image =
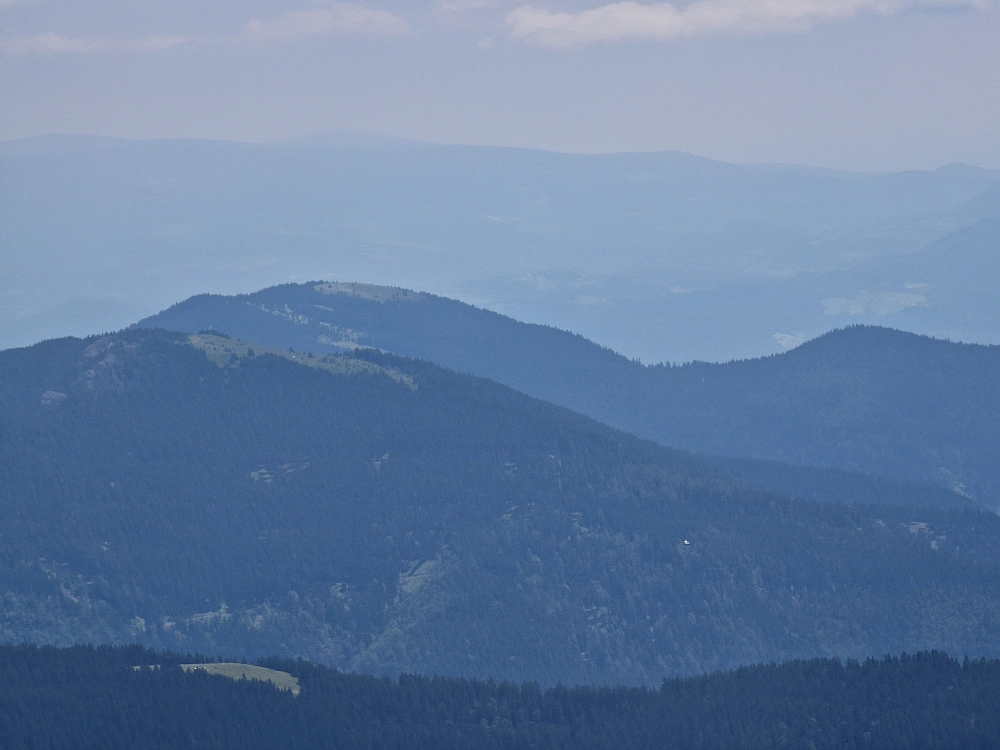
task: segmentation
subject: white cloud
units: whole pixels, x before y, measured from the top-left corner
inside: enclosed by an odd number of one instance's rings
[[[635,40],[667,41],[680,38],[716,35],[743,35],[804,32],[823,23],[850,18],[863,14],[892,15],[918,9],[963,8],[984,7],[985,0],[699,0],[681,7],[668,3],[643,4],[628,0],[573,13],[547,10],[526,4],[516,8],[506,18],[511,37],[542,46],[561,48],[572,48],[596,43]]]
[[[499,0],[437,0],[437,9],[449,12],[461,12],[469,10],[480,10],[495,7],[499,4]]]
[[[801,345],[807,340],[807,336],[801,332],[794,334],[790,334],[779,332],[771,335],[778,343],[782,350],[789,350]]]
[[[139,39],[124,39],[101,37],[72,37],[51,33],[45,33],[32,36],[15,38],[7,40],[0,40],[0,51],[9,55],[57,53],[82,53],[116,51],[159,51],[191,43],[196,38],[176,36],[149,36]]]
[[[410,28],[405,20],[389,12],[347,3],[337,3],[332,8],[292,12],[271,21],[251,20],[244,28],[244,36],[257,39],[282,41],[309,36],[340,34],[361,34],[396,35],[408,32]]]
[[[136,39],[104,37],[76,37],[50,33],[0,40],[0,53],[12,56],[31,54],[74,54],[123,51],[160,51],[194,43],[215,44],[247,39],[263,41],[286,42],[300,37],[340,34],[398,35],[409,31],[409,25],[404,19],[388,12],[347,3],[338,3],[328,10],[313,10],[293,12],[269,21],[253,20],[247,23],[239,34],[210,37],[154,35]],[[14,0],[0,0],[2,4]]]

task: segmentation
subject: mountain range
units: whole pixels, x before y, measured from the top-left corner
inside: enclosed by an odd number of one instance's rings
[[[527,150],[341,138],[258,144],[187,140],[143,141],[75,136],[46,136],[0,144],[0,347],[23,345],[54,336],[117,329],[198,292],[229,294],[317,278],[361,279],[428,290],[527,320],[571,330],[644,362],[724,361],[775,353],[849,323],[877,324],[955,340],[996,343],[1000,311],[989,281],[998,277],[999,172],[962,165],[891,174],[859,174],[792,166],[729,164],[680,153],[581,155]]]
[[[856,491],[859,501],[888,503],[894,495],[911,495],[911,504],[956,505],[964,499],[989,507],[1000,507],[1000,470],[995,459],[1000,449],[1000,347],[953,343],[880,327],[860,326],[834,331],[780,355],[726,363],[645,366],[569,332],[521,322],[450,299],[396,288],[326,282],[275,287],[245,296],[197,295],[138,324],[193,333],[210,329],[282,349],[327,353],[369,347],[434,362],[457,371],[487,377],[536,397],[581,412],[610,425],[669,446],[721,457],[715,462],[760,487],[832,501]],[[945,489],[932,497],[913,487],[864,487],[858,473]],[[806,472],[788,465],[822,467],[852,474]]]

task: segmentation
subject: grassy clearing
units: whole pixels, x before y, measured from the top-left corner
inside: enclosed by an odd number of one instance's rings
[[[182,669],[186,672],[203,671],[209,674],[223,676],[235,680],[242,679],[271,682],[277,689],[290,691],[294,695],[298,695],[301,691],[299,680],[290,673],[257,666],[238,663],[205,663],[203,664],[181,664]]]
[[[338,375],[367,374],[377,374],[386,376],[412,390],[418,389],[412,377],[394,369],[381,367],[365,360],[343,355],[317,356],[270,348],[260,345],[206,334],[188,336],[188,341],[196,348],[204,352],[209,359],[220,367],[225,367],[234,361],[247,358],[252,350],[255,356],[272,355],[309,367],[326,371]]]

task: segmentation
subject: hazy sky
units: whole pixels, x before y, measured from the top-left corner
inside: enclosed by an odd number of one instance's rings
[[[335,129],[382,133],[430,141],[525,146],[584,152],[675,149],[733,161],[780,161],[872,170],[933,167],[955,160],[1000,168],[1000,11],[995,0],[696,0],[690,3],[572,0],[374,0],[361,4],[282,0],[0,0],[0,140],[45,133],[86,133],[136,137],[200,137],[245,140],[270,140]]]

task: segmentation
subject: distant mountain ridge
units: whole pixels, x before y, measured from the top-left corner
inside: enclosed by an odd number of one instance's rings
[[[962,165],[890,174],[866,174],[772,164],[731,164],[677,152],[582,155],[520,149],[396,142],[339,136],[264,144],[193,140],[142,140],[50,135],[0,144],[0,271],[0,347],[22,345],[59,335],[115,330],[197,292],[234,293],[316,278],[357,279],[450,295],[515,317],[572,330],[644,361],[721,361],[767,354],[851,323],[878,324],[966,341],[1000,342],[1000,304],[981,280],[996,277],[1000,247],[990,228],[1000,217],[996,194],[1000,172]]]
[[[330,665],[380,674],[422,673],[570,683],[658,684],[663,677],[798,657],[866,655],[937,648],[957,654],[1000,655],[1000,607],[993,588],[1000,571],[1000,517],[986,512],[811,503],[749,488],[689,454],[663,448],[487,380],[369,349],[324,358],[208,334],[187,335],[138,329],[113,335],[49,341],[26,349],[0,352],[0,506],[5,520],[0,546],[0,641],[136,643],[185,651],[305,657]]]
[[[781,355],[723,364],[693,363],[681,366],[644,366],[572,333],[525,323],[449,299],[392,288],[320,282],[302,285],[286,285],[234,297],[204,295],[188,299],[138,325],[191,332],[210,328],[277,347],[322,352],[369,346],[434,362],[458,371],[484,376],[662,444],[720,456],[818,466],[941,486],[992,507],[1000,506],[1000,379],[1000,347],[958,344],[882,328],[856,327],[832,332]],[[779,491],[792,492],[791,485],[770,485]]]

